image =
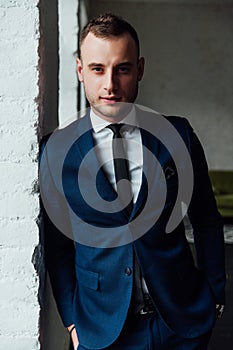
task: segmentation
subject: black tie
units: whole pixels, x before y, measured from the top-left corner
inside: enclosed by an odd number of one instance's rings
[[[112,145],[113,153],[114,167],[115,175],[117,190],[118,195],[120,200],[126,209],[129,215],[131,214],[133,206],[132,193],[128,163],[128,160],[127,160],[122,137],[120,130],[124,124],[111,124],[107,127],[113,131],[113,141]],[[123,183],[119,183],[120,180],[128,180]]]
[[[114,167],[116,183],[117,187],[117,191],[119,198],[124,204],[129,202],[129,198],[132,198],[132,188],[131,190],[128,162],[125,152],[122,137],[120,130],[124,124],[110,124],[108,127],[114,132],[113,139],[112,147],[113,151]],[[144,306],[144,302],[141,281],[141,272],[137,260],[136,253],[134,249],[134,286],[133,299],[132,301],[135,314]],[[133,206],[133,200],[131,199],[130,203],[127,205],[126,209],[129,215],[131,214]],[[118,182],[123,179],[127,179],[123,186],[119,186]]]

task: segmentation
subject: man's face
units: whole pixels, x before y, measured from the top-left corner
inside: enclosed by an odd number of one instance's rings
[[[137,48],[133,38],[127,33],[117,37],[113,37],[105,39],[96,37],[93,33],[89,33],[82,44],[81,49],[81,59],[77,58],[77,68],[79,79],[84,85],[86,96],[95,113],[102,118],[111,122],[122,119],[126,113],[124,109],[124,102],[133,103],[136,98],[138,90],[138,82],[142,79],[144,67],[144,58],[138,59]]]

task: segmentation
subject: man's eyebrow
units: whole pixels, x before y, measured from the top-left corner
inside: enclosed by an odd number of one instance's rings
[[[104,65],[100,63],[91,62],[93,63],[89,63],[88,66],[89,68],[96,67],[103,67]]]
[[[88,64],[89,69],[90,68],[97,67],[104,67],[104,64],[95,62],[92,62]],[[117,67],[124,66],[133,66],[133,63],[128,61],[124,61],[126,62],[122,62],[116,65]]]
[[[116,65],[119,67],[120,66],[133,66],[133,63],[128,61],[124,62],[122,62]]]

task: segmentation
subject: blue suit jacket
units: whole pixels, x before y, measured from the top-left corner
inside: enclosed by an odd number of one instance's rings
[[[123,210],[115,213],[98,212],[98,197],[96,201],[97,209],[88,205],[83,197],[77,181],[79,170],[82,165],[82,174],[85,190],[90,189],[95,183],[100,196],[110,202],[116,198],[116,194],[101,168],[96,176],[96,168],[100,168],[94,152],[86,164],[82,164],[84,158],[94,146],[89,115],[62,130],[56,132],[56,145],[62,146],[51,150],[47,146],[43,153],[44,157],[43,170],[41,174],[41,186],[47,201],[46,205],[59,212],[68,229],[76,239],[76,244],[60,232],[45,212],[45,248],[47,265],[58,309],[65,326],[75,323],[80,343],[87,348],[96,349],[108,346],[119,336],[126,318],[132,294],[133,274],[125,273],[127,266],[133,271],[133,251],[134,247],[151,296],[158,311],[170,328],[182,337],[191,338],[201,335],[213,327],[215,320],[215,303],[224,304],[225,273],[224,266],[224,242],[221,218],[217,210],[209,179],[207,166],[203,150],[196,136],[186,119],[177,117],[166,118],[176,129],[186,145],[192,161],[194,180],[194,184],[191,201],[188,210],[188,214],[193,227],[196,252],[196,265],[193,259],[182,222],[167,235],[166,226],[175,204],[178,191],[179,179],[171,153],[158,137],[153,136],[147,131],[141,129],[143,146],[151,152],[151,159],[145,151],[143,155],[144,162],[143,169],[145,173],[138,198],[130,218]],[[90,237],[94,234],[90,227],[109,229],[109,238],[111,243],[111,229],[116,227],[123,238],[134,231],[132,223],[143,211],[148,200],[148,192],[152,200],[147,212],[148,217],[156,217],[158,208],[156,198],[163,189],[159,168],[153,160],[154,155],[157,159],[165,176],[167,191],[161,214],[141,237],[132,242],[117,247],[105,248],[103,244],[98,247],[85,245],[78,237]],[[62,185],[56,180],[56,172],[50,168],[61,159],[65,159],[62,169]],[[152,121],[153,116],[147,112],[142,113],[141,124]],[[74,140],[70,147],[64,132]],[[80,226],[72,218],[73,214],[80,218]],[[65,192],[66,204],[61,205],[61,198]],[[182,170],[185,174],[185,161]]]

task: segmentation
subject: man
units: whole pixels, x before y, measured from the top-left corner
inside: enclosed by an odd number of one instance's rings
[[[139,81],[143,78],[144,59],[140,57],[139,40],[133,27],[121,18],[109,13],[91,20],[82,31],[80,41],[80,56],[77,60],[77,69],[80,82],[84,83],[85,93],[91,107],[89,114],[51,136],[43,151],[41,177],[42,198],[45,209],[45,242],[46,260],[56,302],[64,324],[70,332],[74,348],[82,350],[95,349],[119,350],[174,349],[206,350],[216,316],[224,303],[225,272],[224,267],[224,243],[221,217],[217,210],[208,175],[208,171],[202,147],[186,119],[175,117],[166,118],[141,110],[132,104],[136,99]],[[193,227],[197,261],[195,265],[185,234],[182,219],[171,225],[170,233],[167,233],[167,226],[172,217],[180,189],[188,181],[187,192],[192,191],[188,205],[188,214]],[[68,226],[76,243],[65,236]],[[95,183],[97,190],[96,195],[87,196],[91,191]],[[114,161],[109,161],[109,151],[113,152]],[[62,185],[60,186],[57,173],[62,174]],[[116,204],[117,211],[107,209]],[[129,141],[122,147],[122,139]],[[101,207],[102,199],[107,206]],[[191,160],[193,174],[189,169]],[[81,221],[77,224],[75,214]],[[62,169],[57,165],[62,160]],[[163,134],[172,136],[164,139]],[[184,176],[185,182],[178,176]],[[65,204],[62,198],[64,190]],[[86,203],[86,197],[92,204]],[[130,160],[121,162],[123,158]]]

